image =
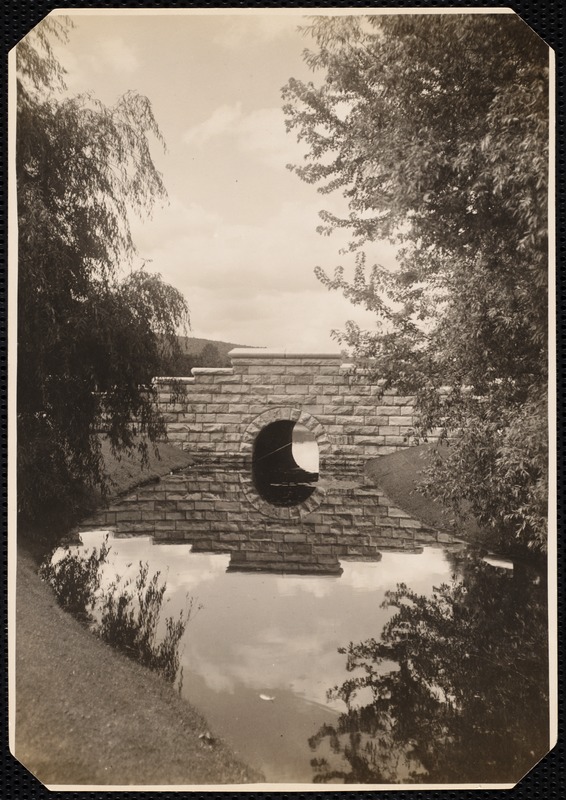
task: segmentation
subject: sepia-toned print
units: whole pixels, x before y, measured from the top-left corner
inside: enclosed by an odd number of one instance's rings
[[[509,10],[140,9],[52,12],[11,51],[11,190],[14,296],[11,308],[11,533],[10,744],[13,755],[49,789],[227,789],[242,791],[512,787],[546,755],[556,742],[554,436],[548,434],[554,408],[553,275],[551,138],[553,53],[525,22]]]

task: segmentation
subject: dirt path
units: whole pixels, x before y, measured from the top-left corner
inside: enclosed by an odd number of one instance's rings
[[[262,777],[240,762],[227,747],[217,740],[210,744],[198,737],[208,730],[206,720],[161,678],[109,647],[58,606],[52,591],[37,575],[37,564],[27,552],[18,552],[16,604],[16,715],[15,756],[46,785],[179,785],[236,784],[262,781]],[[162,460],[151,464],[152,474],[163,474],[188,462],[189,458],[170,448],[162,448]],[[128,488],[140,479],[133,461],[116,465],[119,472],[118,491]]]

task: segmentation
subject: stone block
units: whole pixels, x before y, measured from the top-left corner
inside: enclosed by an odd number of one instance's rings
[[[211,442],[223,445],[222,451],[227,452],[238,451],[242,436],[239,432],[229,432],[224,431],[216,433],[210,433]]]
[[[333,386],[339,383],[341,379],[337,376],[333,375],[314,375],[311,384],[318,386],[322,386],[326,385],[329,386]]]
[[[284,533],[284,542],[291,543],[307,543],[307,533],[300,533],[294,532],[292,533]]]
[[[437,542],[437,535],[435,532],[420,530],[415,535],[415,541],[419,543],[428,544]]]
[[[416,396],[394,396],[392,399],[393,404],[399,406],[413,406],[416,400]]]
[[[175,530],[176,521],[158,520],[154,522],[155,531],[169,531],[174,532]]]
[[[401,435],[387,435],[385,438],[385,444],[393,446],[408,446],[409,442],[408,442],[406,437]]]
[[[275,377],[284,375],[288,369],[284,365],[278,364],[266,364],[250,363],[246,370],[249,375],[258,375],[271,376]],[[246,383],[246,378],[244,378],[242,382]]]
[[[234,402],[234,396],[238,395],[242,396],[246,391],[246,386],[238,383],[222,385],[222,395],[226,394],[232,396],[230,402]],[[203,402],[210,398],[210,396],[203,398]],[[258,387],[254,387],[254,391],[255,389]]]
[[[378,426],[378,433],[383,436],[399,436],[399,426],[385,425],[387,426]]]
[[[378,428],[375,426],[363,424],[351,424],[350,420],[348,420],[348,423],[343,426],[345,434],[353,434],[358,435],[369,436],[378,435]]]
[[[204,392],[196,386],[194,387],[190,387],[190,391],[187,394],[187,400],[184,406],[188,406],[192,409],[194,406],[197,410],[201,406],[206,405],[211,400],[211,396],[210,392]],[[183,409],[172,408],[168,408],[168,410],[181,410]],[[176,406],[182,404],[173,404]],[[222,391],[226,391],[227,387]],[[188,411],[188,408],[184,409]]]
[[[142,520],[142,512],[131,509],[132,510],[116,511],[115,514],[115,520],[118,524],[123,521],[134,522]]]
[[[258,403],[254,401],[249,401],[244,404],[237,402],[232,398],[230,398],[228,409],[228,413],[233,413],[241,415],[241,421],[243,425],[247,421],[251,421],[256,416],[266,410],[266,407],[264,403]]]
[[[414,529],[416,530],[421,528],[422,526],[420,522],[414,519],[408,519],[400,519],[400,527],[406,529]]]
[[[286,394],[305,395],[309,394],[311,388],[306,384],[300,384],[296,383],[298,384],[289,385],[285,387]]]
[[[228,384],[241,384],[246,381],[242,381],[242,376],[237,374],[230,374],[226,373],[217,373],[212,375],[213,381],[212,381],[215,386],[221,386],[223,387]]]
[[[246,537],[243,533],[237,532],[230,532],[226,531],[219,533],[219,537],[222,542],[240,542],[244,541]]]
[[[164,422],[168,424],[177,422],[179,418],[179,414],[175,412],[165,412],[161,409],[159,409]],[[169,429],[169,424],[168,427]]]
[[[389,426],[407,426],[407,421],[406,417],[400,416],[396,416],[392,415],[394,416],[390,416],[388,422]]]
[[[357,414],[366,418],[369,416],[375,416],[378,412],[378,406],[375,404],[369,405],[361,403],[355,406]]]
[[[225,425],[239,425],[241,422],[241,417],[239,414],[231,413],[216,414],[216,422]]]
[[[365,424],[370,425],[376,428],[380,426],[384,426],[388,425],[389,420],[388,416],[369,415],[365,417]]]
[[[387,455],[398,451],[399,449],[398,447],[390,445],[382,445],[381,447],[380,445],[376,454],[380,456]]]
[[[352,444],[355,447],[365,447],[370,446],[378,447],[386,443],[386,437],[380,435],[376,433],[369,435],[353,435],[352,438],[353,439]]]
[[[393,405],[389,405],[385,403],[378,402],[375,407],[374,413],[379,416],[386,416],[388,417],[396,415],[399,413],[399,409]]]

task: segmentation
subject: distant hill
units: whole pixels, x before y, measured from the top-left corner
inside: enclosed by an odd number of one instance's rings
[[[203,367],[220,368],[231,367],[231,362],[227,354],[234,348],[247,346],[222,341],[196,337],[178,336],[181,352],[173,356],[164,358],[156,375],[183,377],[190,376],[193,367]]]
[[[255,346],[244,345],[216,340],[212,340],[203,338],[184,336],[179,336],[179,341],[183,352],[190,355],[200,355],[207,345],[214,346],[217,350],[220,356],[225,360],[229,351],[237,347],[253,347]]]

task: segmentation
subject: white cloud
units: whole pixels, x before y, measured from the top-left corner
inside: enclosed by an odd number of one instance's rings
[[[213,43],[231,50],[238,49],[251,40],[256,44],[261,43],[269,44],[295,32],[298,20],[296,17],[291,18],[271,12],[263,14],[255,14],[248,16],[236,15],[217,18],[218,25],[216,34],[213,38]]]
[[[94,85],[104,81],[104,85],[98,85],[95,94],[104,100],[109,88],[112,96],[118,93],[115,89],[124,79],[138,72],[142,64],[135,47],[120,36],[106,36],[104,37],[92,37],[85,48],[78,51],[57,41],[53,43],[54,53],[65,70],[65,82],[70,93],[91,91]]]
[[[322,237],[314,233],[318,218],[316,204],[284,203],[261,224],[234,224],[195,203],[186,204],[174,196],[169,206],[156,212],[153,220],[135,224],[135,236],[141,256],[151,261],[149,268],[161,273],[165,280],[183,292],[190,306],[194,335],[246,344],[337,349],[329,334],[332,328],[343,329],[346,320],[353,319],[366,328],[374,324],[373,316],[360,307],[354,306],[339,293],[326,291],[314,274],[314,267],[319,264],[331,272],[335,265],[352,261],[339,255],[337,250],[347,242],[343,231],[333,237]],[[388,263],[394,258],[394,249],[387,245],[375,246],[376,260]]]
[[[194,147],[203,147],[217,139],[222,139],[241,153],[249,155],[263,164],[280,169],[286,169],[286,164],[302,160],[305,150],[304,145],[297,142],[294,136],[286,133],[283,111],[278,107],[257,109],[246,113],[242,110],[242,104],[238,102],[232,105],[223,105],[215,109],[209,117],[186,130],[183,136],[184,143]]]
[[[138,70],[140,66],[140,61],[134,48],[121,37],[110,37],[103,40],[98,51],[96,56],[91,57],[91,61],[93,68],[97,71],[102,72],[109,68],[120,73],[132,74]]]
[[[211,140],[217,137],[233,133],[235,127],[242,120],[242,115],[241,102],[231,105],[223,105],[215,109],[213,113],[204,121],[193,126],[187,130],[183,136],[183,141],[187,144],[191,145],[202,146],[206,144]]]
[[[238,139],[240,148],[255,155],[263,163],[276,168],[285,168],[287,164],[301,160],[304,152],[304,146],[298,143],[293,135],[286,132],[283,112],[281,108],[269,108],[254,111],[242,118],[238,127]]]

